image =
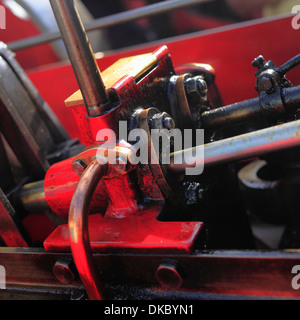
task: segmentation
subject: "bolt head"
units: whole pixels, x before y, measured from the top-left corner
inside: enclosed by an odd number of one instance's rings
[[[72,165],[72,168],[73,172],[79,175],[82,175],[84,171],[87,167],[87,165],[84,160],[81,159],[77,159],[79,160],[74,161]]]
[[[201,96],[204,97],[207,93],[208,89],[207,84],[203,77],[201,76],[195,76],[197,77],[190,78],[185,81],[185,86],[187,95],[192,95],[196,94]]]
[[[265,61],[264,57],[261,55],[254,59],[253,63],[252,61],[252,66],[259,69],[264,66]]]
[[[270,91],[273,87],[273,85],[272,81],[269,77],[265,76],[263,76],[258,82],[258,88],[259,92],[266,92]]]
[[[156,278],[157,280],[163,288],[167,289],[176,290],[182,287],[183,279],[180,271],[179,270],[177,262],[173,262],[169,262],[163,263],[158,267],[156,274]]]
[[[61,259],[56,262],[52,270],[57,280],[64,284],[71,284],[75,281],[76,275],[76,268],[74,262],[71,260],[67,260]]]

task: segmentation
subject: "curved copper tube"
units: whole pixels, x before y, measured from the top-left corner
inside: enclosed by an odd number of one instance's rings
[[[69,211],[69,228],[71,249],[76,266],[82,281],[86,289],[88,295],[91,300],[104,300],[104,288],[101,282],[94,262],[89,238],[88,227],[88,221],[89,205],[95,189],[102,177],[106,175],[108,171],[108,165],[102,165],[97,162],[97,160],[90,163],[82,175],[74,192]]]

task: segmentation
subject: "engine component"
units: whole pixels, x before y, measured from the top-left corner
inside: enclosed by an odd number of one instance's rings
[[[138,284],[166,290],[201,292],[262,293],[267,287],[269,296],[300,297],[284,276],[299,259],[299,251],[269,252],[255,250],[267,247],[251,229],[252,216],[258,214],[271,222],[284,224],[285,230],[279,246],[284,249],[299,248],[300,225],[298,216],[299,166],[299,124],[298,116],[300,87],[292,85],[285,74],[299,64],[298,55],[280,67],[260,56],[255,61],[257,98],[224,107],[215,81],[217,72],[209,65],[194,63],[175,68],[167,45],[150,52],[119,59],[102,73],[92,51],[73,1],[51,1],[80,89],[64,101],[66,106],[71,109],[79,129],[84,146],[69,138],[51,113],[32,91],[18,79],[19,70],[9,73],[23,96],[28,97],[29,109],[36,113],[42,129],[30,127],[32,117],[22,119],[22,110],[17,97],[12,110],[9,103],[13,95],[5,95],[8,85],[3,90],[3,114],[9,115],[15,129],[30,150],[27,154],[16,154],[26,169],[25,179],[15,184],[1,195],[0,221],[5,228],[0,230],[1,241],[8,245],[32,246],[18,224],[19,216],[14,214],[14,206],[24,214],[30,213],[36,220],[40,213],[51,212],[59,220],[42,240],[43,252],[28,253],[22,249],[16,253],[0,251],[0,259],[6,259],[11,272],[22,279],[13,264],[14,259],[26,264],[26,276],[45,286],[58,285],[71,289],[84,289],[92,301],[110,297],[109,286],[117,281],[119,288],[129,279]],[[253,191],[261,197],[261,201],[276,199],[276,192],[280,192],[277,211],[260,212],[252,202]],[[18,145],[8,134],[7,126],[1,122],[5,138],[0,148],[7,157],[2,158],[5,168],[9,168],[10,156],[6,140],[15,153]],[[280,169],[280,175],[269,177],[268,168]],[[44,272],[28,275],[28,269],[36,270],[40,266]],[[190,175],[188,169],[199,168],[198,173]],[[38,138],[33,133],[34,129],[40,129]],[[219,251],[228,249],[244,251]]]

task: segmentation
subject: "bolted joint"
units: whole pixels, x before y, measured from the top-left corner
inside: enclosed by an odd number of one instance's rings
[[[152,129],[166,129],[170,131],[171,130],[175,128],[175,123],[171,116],[167,113],[165,112],[161,112],[163,113],[158,113],[153,116],[150,121],[151,130]]]
[[[58,281],[64,284],[71,284],[76,280],[77,276],[77,272],[74,261],[71,259],[59,259],[55,264],[52,270],[55,276]]]
[[[73,162],[72,167],[73,172],[79,175],[82,175],[84,171],[87,167],[87,165],[85,161],[81,159],[78,159]]]
[[[260,74],[257,79],[256,88],[259,94],[265,92],[269,94],[274,93],[281,85],[281,79],[279,75],[276,71],[272,69],[268,69]]]
[[[155,275],[157,280],[161,286],[161,287],[166,289],[175,290],[180,289],[183,283],[183,272],[180,267],[178,262],[176,261],[166,261],[162,263],[161,263],[157,270]]]
[[[271,61],[272,60],[266,61],[262,55],[260,55],[252,62],[252,66],[255,68],[257,68],[255,75],[257,77],[262,73],[265,71],[270,70],[268,69],[274,70],[276,69],[276,65]]]
[[[190,78],[189,78],[185,80],[185,87],[186,93],[188,96],[197,94],[198,95],[202,96],[200,97],[204,97],[207,95],[208,87],[206,82],[203,77],[204,76],[198,76]]]
[[[255,68],[260,69],[264,66],[265,62],[265,60],[263,56],[261,55],[259,56],[253,60],[252,65]]]

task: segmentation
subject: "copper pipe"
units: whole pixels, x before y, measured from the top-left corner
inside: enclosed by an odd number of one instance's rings
[[[89,205],[96,187],[101,179],[108,173],[108,165],[102,165],[97,162],[97,160],[92,161],[83,173],[74,192],[69,211],[69,223],[70,243],[73,256],[78,272],[85,287],[88,295],[91,300],[104,300],[104,287],[101,282],[100,278],[93,259],[92,250],[90,244],[88,229],[88,221]]]

